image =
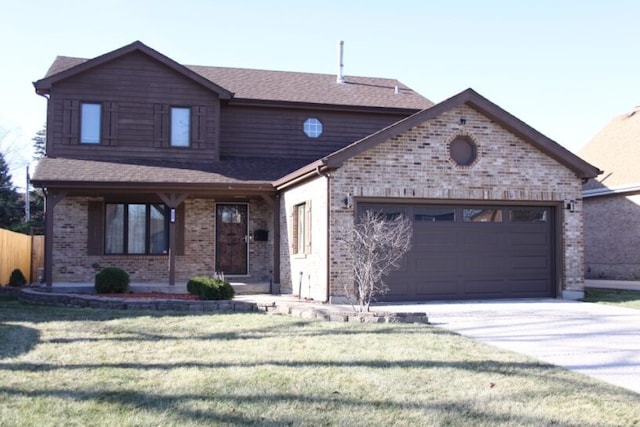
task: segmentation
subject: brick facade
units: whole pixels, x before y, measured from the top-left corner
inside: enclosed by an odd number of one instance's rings
[[[560,288],[564,291],[582,291],[584,286],[583,273],[583,248],[581,180],[570,170],[470,107],[461,105],[419,125],[346,161],[331,177],[331,241],[335,240],[335,231],[353,225],[355,203],[352,208],[345,208],[342,200],[346,194],[351,194],[356,202],[359,198],[376,199],[395,199],[399,202],[409,199],[428,201],[453,201],[474,200],[487,202],[541,202],[557,208],[561,223],[560,263],[557,267]],[[333,244],[330,256],[331,273],[330,282],[332,299],[337,300],[343,296],[345,283],[353,282],[351,273],[342,261],[349,255]],[[458,135],[465,135],[476,143],[477,159],[471,166],[458,166],[450,158],[448,144]],[[575,212],[562,209],[566,200],[577,200]],[[466,118],[466,124],[460,124],[460,117]]]
[[[76,197],[66,197],[54,209],[55,220],[53,234],[53,283],[93,283],[95,274],[103,268],[111,266],[122,268],[130,275],[131,283],[168,283],[168,257],[164,255],[107,255],[91,256],[87,255],[88,229],[88,201],[101,201],[101,198]],[[176,257],[176,283],[184,283],[194,276],[213,276],[215,268],[215,200],[190,198],[185,201],[185,255]],[[267,242],[249,242],[249,278],[266,281],[272,278],[273,266],[273,238],[271,234]],[[264,201],[249,200],[249,235],[256,229],[272,229],[273,219],[272,211]]]
[[[617,194],[605,196],[584,198],[584,222],[589,225],[585,229],[585,276],[590,279],[640,280],[640,253],[637,249],[640,238],[640,194]]]

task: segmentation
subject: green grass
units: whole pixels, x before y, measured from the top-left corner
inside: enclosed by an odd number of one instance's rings
[[[431,326],[394,324],[353,324],[302,320],[289,317],[258,314],[212,315],[55,308],[24,305],[7,298],[0,300],[0,426],[148,426],[243,425],[278,426],[405,426],[440,425],[509,426],[610,426],[639,425],[640,401],[637,394],[512,353],[508,353]]]
[[[640,309],[640,291],[617,290],[594,288],[586,288],[584,301],[589,302],[602,303],[624,307],[638,309]]]

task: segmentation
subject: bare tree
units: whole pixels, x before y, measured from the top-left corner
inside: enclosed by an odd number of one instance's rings
[[[389,218],[380,212],[366,211],[350,233],[342,233],[342,244],[348,249],[352,256],[350,261],[354,276],[354,287],[345,284],[345,290],[348,296],[357,298],[359,311],[369,311],[371,302],[388,291],[388,287],[384,280],[392,270],[397,269],[403,256],[411,247],[412,228],[410,220],[404,216]]]

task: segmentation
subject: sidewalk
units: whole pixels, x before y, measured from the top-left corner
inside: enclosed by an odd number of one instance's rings
[[[607,280],[585,279],[585,288],[601,288],[606,289],[627,290],[640,291],[640,281],[634,281],[612,280]]]

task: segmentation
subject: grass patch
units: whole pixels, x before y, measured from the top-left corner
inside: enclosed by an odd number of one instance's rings
[[[341,425],[346,426],[467,425],[485,426],[542,425],[592,426],[634,425],[640,417],[640,405],[637,394],[512,353],[505,352],[449,332],[425,325],[332,323],[258,314],[213,315],[55,308],[25,305],[0,299],[0,426],[106,425],[111,426],[157,425],[172,426],[226,425],[295,426]]]
[[[583,301],[588,302],[602,303],[624,307],[638,309],[640,309],[640,291],[620,290],[597,288],[585,288],[585,296]]]

